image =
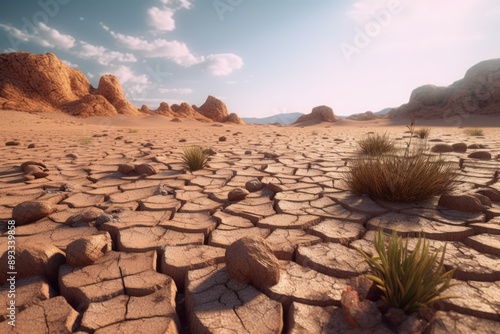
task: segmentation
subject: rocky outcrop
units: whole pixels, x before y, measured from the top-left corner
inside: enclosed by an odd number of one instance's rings
[[[229,114],[225,121],[227,123],[241,124],[245,124],[245,123],[236,113],[233,113]]]
[[[412,93],[408,103],[394,109],[388,114],[390,118],[405,118],[409,117],[434,119],[438,118],[449,119],[454,116],[477,115],[500,115],[500,59],[492,59],[478,63],[467,71],[464,78],[447,87],[440,87],[432,85],[426,85],[416,88]]]
[[[368,111],[364,112],[366,113],[354,114],[346,118],[350,120],[361,121],[369,121],[379,119],[385,117],[372,113],[374,112]]]
[[[49,53],[38,55],[22,52],[0,54],[0,109],[40,112],[55,112],[62,111],[73,115],[85,117],[92,116],[107,116],[119,114],[132,115],[138,115],[142,113],[127,101],[122,90],[117,78],[111,75],[106,75],[101,78],[98,89],[94,89],[81,71],[68,67],[53,54]]]
[[[208,96],[208,97],[204,104],[198,108],[198,112],[204,116],[217,122],[224,122],[229,114],[225,103],[216,98],[212,96]]]
[[[329,122],[333,123],[339,121],[338,117],[334,115],[333,110],[327,106],[324,105],[313,108],[311,113],[299,117],[293,124],[303,124],[301,123],[315,124],[323,122]]]

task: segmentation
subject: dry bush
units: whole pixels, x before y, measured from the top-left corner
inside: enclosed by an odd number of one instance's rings
[[[194,171],[202,169],[206,166],[210,153],[209,151],[205,150],[200,146],[196,145],[189,146],[183,147],[182,159],[184,166],[188,168],[190,171]]]
[[[390,139],[389,135],[387,133],[381,134],[377,133],[375,134],[369,134],[359,141],[358,140],[359,151],[361,154],[371,156],[379,156],[383,154],[390,153],[395,151],[395,145],[394,141]]]
[[[430,128],[420,128],[422,129],[415,130],[415,134],[420,138],[423,139],[427,139],[429,137],[430,133]]]

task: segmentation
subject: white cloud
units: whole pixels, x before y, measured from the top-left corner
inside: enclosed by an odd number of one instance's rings
[[[0,23],[0,27],[8,33],[10,37],[12,46],[17,49],[17,44],[24,42],[27,43],[35,43],[44,47],[51,48],[55,48],[65,50],[73,48],[75,44],[75,39],[69,35],[61,33],[57,30],[48,26],[42,22],[38,22],[37,26],[33,26],[34,30],[30,32],[18,29],[10,25]]]
[[[113,74],[119,79],[120,83],[124,90],[126,95],[141,94],[145,92],[150,84],[150,82],[147,75],[143,74],[138,75],[129,67],[121,64],[118,68],[110,72],[102,73],[100,75],[109,74]]]
[[[212,75],[219,76],[225,76],[229,75],[234,71],[240,69],[244,63],[242,58],[236,55],[231,53],[225,54],[219,54],[211,55],[207,56],[205,61],[204,61],[203,65]]]
[[[193,55],[190,51],[186,44],[175,40],[171,41],[163,39],[157,39],[151,42],[141,38],[122,34],[110,31],[111,35],[123,46],[131,50],[137,51],[146,57],[155,58],[159,58],[164,57],[175,62],[179,65],[186,67],[189,67],[200,63],[202,59]]]
[[[70,62],[71,61],[61,59],[62,62],[66,65],[73,68],[78,68],[78,65]]]
[[[173,19],[174,11],[168,8],[163,10],[157,7],[153,7],[148,9],[147,13],[148,13],[149,24],[158,30],[163,31],[173,31],[175,28],[175,20]]]
[[[129,53],[124,53],[116,51],[112,51],[103,46],[95,45],[85,42],[79,42],[78,50],[74,54],[74,55],[84,59],[92,59],[96,60],[99,64],[104,65],[108,65],[114,61],[123,62],[136,62],[137,60],[133,54]]]
[[[186,9],[191,9],[193,5],[192,1],[190,0],[160,0],[161,3],[172,8],[177,9],[183,8]]]
[[[161,88],[160,87],[159,92],[165,94],[169,93],[180,94],[191,94],[193,91],[193,89],[189,88]]]

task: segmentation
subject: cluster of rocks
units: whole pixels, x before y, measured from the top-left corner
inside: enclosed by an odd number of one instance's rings
[[[224,122],[238,124],[245,124],[236,113],[229,114],[226,106],[222,101],[210,95],[200,108],[184,103],[170,106],[166,103],[161,103],[157,111],[151,111],[146,105],[139,109],[134,106],[127,100],[117,77],[113,75],[105,75],[101,77],[97,88],[93,87],[82,72],[66,65],[52,53],[37,55],[23,52],[0,54],[0,109],[36,112],[63,112],[80,117],[124,115],[136,115],[157,114],[175,118],[189,118],[204,122]]]
[[[334,113],[332,109],[333,108],[324,105],[318,106],[313,108],[310,114],[306,114],[299,117],[293,124],[296,125],[311,125],[326,122],[334,123],[340,120]]]

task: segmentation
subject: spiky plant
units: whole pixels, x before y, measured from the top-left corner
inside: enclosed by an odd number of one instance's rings
[[[408,248],[408,238],[405,243],[395,232],[386,244],[381,228],[376,234],[374,244],[377,254],[371,257],[359,248],[354,247],[365,259],[371,269],[371,273],[366,277],[374,282],[383,293],[382,297],[388,305],[402,309],[408,314],[427,308],[434,302],[454,297],[441,295],[453,285],[451,282],[455,269],[444,272],[444,261],[446,246],[441,250],[433,252],[429,251],[429,243],[425,238],[419,237],[415,247],[411,252]]]
[[[429,137],[430,133],[430,128],[423,128],[415,130],[415,134],[420,138],[423,139],[427,139]]]
[[[185,167],[192,171],[203,169],[206,165],[208,161],[210,154],[211,153],[204,149],[200,146],[196,145],[187,146],[183,147],[182,160]]]
[[[387,133],[381,134],[378,133],[374,134],[370,134],[358,141],[359,152],[364,155],[375,156],[379,156],[383,154],[390,153],[395,151],[395,146],[394,141],[390,139],[389,135]]]
[[[469,135],[470,136],[482,136],[484,135],[484,131],[482,129],[478,128],[472,128],[464,130],[465,134]]]

